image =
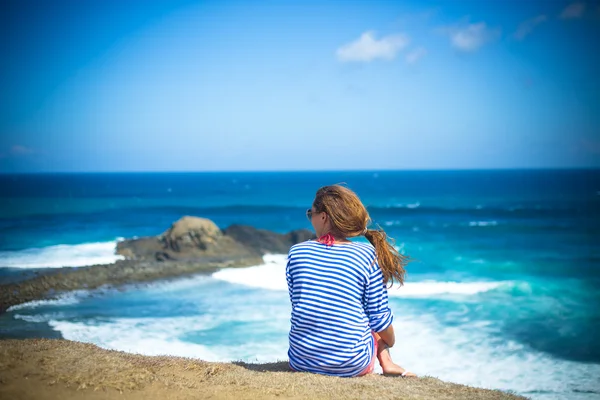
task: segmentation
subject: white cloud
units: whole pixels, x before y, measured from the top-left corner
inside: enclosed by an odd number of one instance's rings
[[[34,150],[30,148],[24,146],[18,145],[13,145],[10,150],[10,154],[17,156],[26,155],[34,153]]]
[[[575,2],[568,5],[562,12],[559,17],[562,19],[570,19],[581,18],[583,15],[586,7],[585,3],[581,2]]]
[[[466,26],[449,28],[444,29],[445,32],[449,34],[452,46],[461,51],[466,52],[473,52],[477,50],[485,44],[497,38],[500,33],[498,30],[488,28],[484,22],[479,22],[481,23],[467,24]]]
[[[406,55],[406,62],[410,64],[414,64],[420,59],[427,54],[427,52],[425,48],[421,47],[418,48],[413,50]]]
[[[364,33],[356,40],[350,43],[344,45],[337,49],[336,54],[338,59],[342,62],[369,62],[376,59],[392,60],[396,57],[397,53],[407,46],[409,42],[408,36],[402,34],[390,35],[377,39],[374,32],[370,31]]]
[[[527,20],[521,23],[513,35],[514,38],[518,40],[522,40],[533,31],[535,27],[544,22],[548,20],[546,15],[540,15],[533,18]]]

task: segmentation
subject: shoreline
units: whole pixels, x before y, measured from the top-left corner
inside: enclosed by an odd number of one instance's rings
[[[225,399],[235,398],[240,399],[353,399],[376,398],[386,400],[401,398],[409,400],[458,399],[509,400],[526,399],[517,395],[497,390],[482,389],[458,384],[448,383],[432,377],[408,378],[395,378],[373,375],[357,378],[340,378],[307,373],[291,372],[286,361],[260,364],[249,364],[240,362],[224,363],[208,362],[197,359],[167,356],[147,356],[103,349],[95,345],[59,339],[0,340],[0,398],[77,399],[106,399],[115,397],[139,400],[200,398]]]
[[[167,279],[183,277],[198,274],[208,274],[223,268],[232,268],[247,267],[264,264],[262,256],[231,259],[212,259],[204,261],[150,261],[120,260],[111,264],[105,264],[82,267],[67,267],[57,268],[50,272],[14,283],[0,284],[0,314],[4,313],[13,306],[38,300],[52,300],[66,293],[78,290],[92,290],[107,286],[118,288],[128,285],[148,283]]]

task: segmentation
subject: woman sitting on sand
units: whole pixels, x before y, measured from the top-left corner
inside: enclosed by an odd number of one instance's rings
[[[366,375],[373,372],[375,358],[377,357],[385,375],[416,376],[393,362],[388,349],[394,345],[393,315],[388,305],[388,297],[385,285],[396,280],[399,284],[403,283],[406,258],[398,253],[386,239],[386,234],[382,231],[366,229],[370,219],[367,211],[356,194],[343,186],[335,185],[320,188],[317,192],[311,209],[306,212],[319,239],[296,244],[289,251],[286,274],[292,307],[291,328],[289,335],[289,363],[292,370],[347,377]],[[352,242],[346,238],[364,235],[371,244]]]

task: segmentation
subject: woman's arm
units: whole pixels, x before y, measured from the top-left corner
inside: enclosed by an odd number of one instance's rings
[[[291,259],[289,253],[288,256],[286,266],[286,278],[287,282],[290,301],[292,304],[292,308],[293,306],[293,281],[292,276],[290,270]]]
[[[388,305],[388,294],[385,286],[383,282],[383,277],[382,272],[376,260],[370,268],[368,280],[365,286],[364,304],[366,314],[369,320],[369,324],[372,331],[377,332],[389,347],[393,346],[394,342],[394,335],[392,326],[393,318],[393,314]]]
[[[376,332],[381,338],[390,348],[394,346],[395,342],[395,336],[393,326],[391,323],[389,326],[380,332]]]

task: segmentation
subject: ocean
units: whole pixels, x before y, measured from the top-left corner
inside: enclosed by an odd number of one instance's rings
[[[238,223],[281,232],[311,227],[304,214],[320,186],[342,182],[359,194],[374,221],[393,238],[399,250],[414,260],[408,265],[406,284],[389,290],[397,342],[391,353],[395,361],[418,374],[479,387],[507,390],[536,399],[593,399],[600,395],[600,170],[491,170],[487,171],[413,171],[40,174],[0,175],[0,282],[18,281],[37,272],[63,266],[82,266],[115,261],[114,248],[118,239],[160,234],[184,214],[209,218],[222,228]],[[196,357],[211,361],[267,362],[287,359],[287,334],[289,327],[290,307],[285,278],[285,254],[266,255],[264,265],[141,285],[130,285],[126,290],[109,288],[65,294],[55,300],[33,302],[15,306],[0,316],[0,337],[58,337],[97,344],[101,347],[150,355],[165,354]]]

